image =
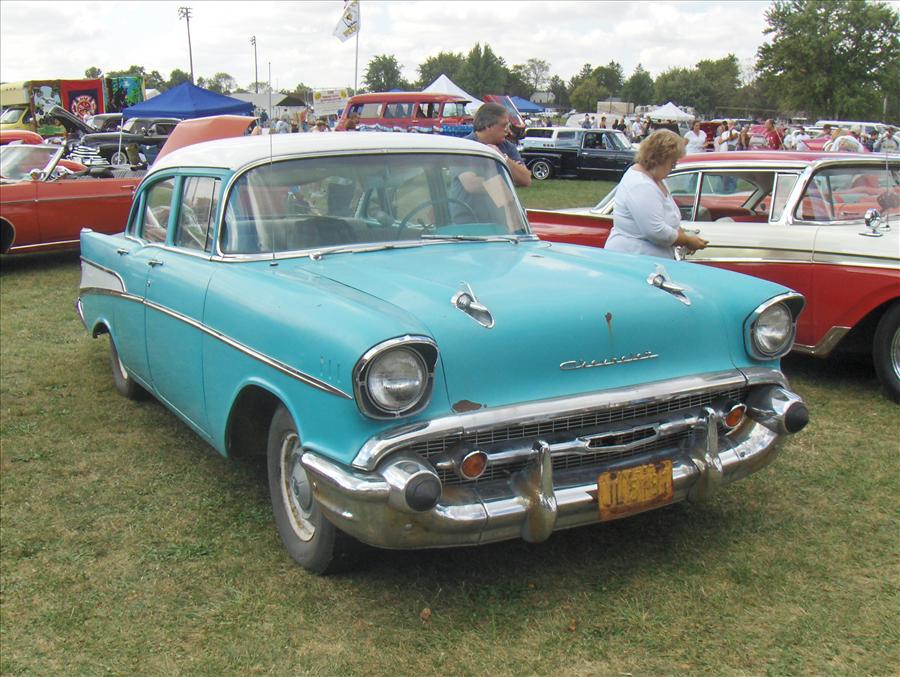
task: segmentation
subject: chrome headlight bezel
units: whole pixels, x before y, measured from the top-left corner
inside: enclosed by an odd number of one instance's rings
[[[430,402],[433,389],[434,373],[438,352],[436,343],[429,337],[408,335],[387,340],[372,347],[362,356],[354,367],[353,376],[354,392],[358,407],[363,414],[373,419],[393,419],[417,413],[427,407]],[[392,408],[378,401],[371,391],[369,383],[369,378],[372,372],[386,355],[398,350],[407,351],[420,361],[423,372],[423,382],[417,397],[402,407]]]
[[[780,358],[789,353],[793,346],[796,333],[796,324],[798,316],[805,304],[805,299],[800,293],[790,292],[771,298],[756,308],[745,321],[745,344],[748,352],[754,359],[766,361]],[[790,324],[786,329],[784,340],[774,347],[768,346],[760,337],[760,328],[763,321],[775,314],[783,311],[787,312]]]

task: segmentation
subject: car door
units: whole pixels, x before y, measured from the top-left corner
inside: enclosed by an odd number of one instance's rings
[[[110,234],[124,231],[137,180],[133,179],[75,177],[68,175],[54,174],[44,180],[36,183],[36,207],[42,243],[56,242],[77,243],[81,229],[86,227],[98,232]]]
[[[610,152],[607,148],[606,134],[601,131],[588,131],[583,134],[580,156],[580,167],[582,171],[594,173],[604,171],[611,171],[614,167],[613,159]]]
[[[682,226],[698,230],[709,243],[706,249],[686,254],[686,259],[727,269],[776,282],[808,296],[812,291],[811,265],[817,228],[815,224],[788,224],[785,214],[785,207],[798,184],[799,170],[755,169],[705,169],[699,173],[697,184],[698,191],[691,218]],[[812,324],[811,314],[802,313],[798,325],[798,333],[810,331]]]
[[[158,248],[148,260],[149,269],[146,288],[146,340],[149,371],[156,395],[175,409],[198,430],[205,433],[208,428],[203,384],[202,351],[205,334],[203,330],[203,314],[206,292],[214,268],[210,260],[221,184],[218,176],[179,176],[174,186],[174,196],[165,245]]]

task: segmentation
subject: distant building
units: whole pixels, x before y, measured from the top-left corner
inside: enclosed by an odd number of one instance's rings
[[[555,96],[552,92],[548,91],[539,91],[533,93],[529,99],[534,103],[544,105],[551,104],[555,103]]]

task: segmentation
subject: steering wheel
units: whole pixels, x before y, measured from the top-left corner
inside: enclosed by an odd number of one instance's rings
[[[406,232],[410,219],[415,215],[424,209],[430,206],[435,206],[441,204],[446,204],[449,206],[452,202],[465,208],[472,217],[477,220],[477,216],[471,206],[464,202],[458,199],[448,198],[441,200],[427,200],[421,203],[412,209],[402,218],[398,228],[397,240],[402,239],[402,235]]]

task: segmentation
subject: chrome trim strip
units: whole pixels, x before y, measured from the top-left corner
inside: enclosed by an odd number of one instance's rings
[[[80,290],[93,289],[100,289],[123,293],[126,293],[126,286],[122,277],[115,271],[87,260],[81,256],[81,271]]]
[[[14,245],[10,247],[9,251],[16,251],[40,248],[59,245],[78,245],[80,242],[79,238],[74,240],[64,240],[45,242],[33,244],[21,245]]]
[[[515,404],[491,409],[485,409],[418,422],[387,431],[371,438],[362,446],[352,462],[353,467],[364,470],[373,470],[383,458],[393,450],[411,443],[459,434],[466,435],[490,429],[499,425],[528,424],[579,413],[585,410],[630,406],[642,403],[681,397],[690,392],[744,386],[748,379],[742,371],[735,369],[630,386],[582,395]],[[755,374],[757,379],[764,371],[770,374],[770,381],[779,381],[783,378],[778,370],[765,369]]]
[[[840,342],[849,332],[851,328],[843,326],[835,326],[831,328],[815,346],[811,346],[802,344],[795,344],[792,351],[802,354],[808,354],[813,356],[822,358],[827,357]]]
[[[233,339],[222,333],[171,309],[140,297],[107,289],[86,288],[81,290],[83,294],[89,293],[110,295],[137,302],[187,324],[253,358],[283,373],[320,390],[352,401],[353,397],[340,389],[253,349]]]

